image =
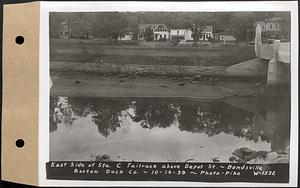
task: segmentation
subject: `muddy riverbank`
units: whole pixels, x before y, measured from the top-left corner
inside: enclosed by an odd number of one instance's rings
[[[51,74],[53,85],[51,89],[51,95],[78,96],[101,97],[183,97],[205,99],[218,99],[233,96],[257,96],[264,93],[266,87],[265,83],[255,80],[239,80],[241,81],[220,78],[200,76],[149,76],[144,76],[121,74],[112,75],[104,74],[94,74],[78,72],[60,72],[52,71]]]

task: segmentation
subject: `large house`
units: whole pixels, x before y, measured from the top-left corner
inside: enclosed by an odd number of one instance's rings
[[[145,39],[145,35],[144,35],[147,28],[150,28],[153,32],[153,39],[156,40],[169,40],[169,29],[163,24],[140,24],[139,27],[139,31],[138,40],[143,40]]]
[[[190,29],[170,29],[170,39],[174,39],[177,38],[181,40],[182,41],[192,41],[193,39],[192,34],[192,30]]]
[[[170,29],[170,39],[177,38],[181,39],[183,41],[191,41],[193,40],[192,33],[193,35],[192,29],[188,28],[189,29]],[[199,39],[201,41],[207,41],[211,39],[209,38],[213,38],[213,27],[211,26],[201,26],[199,28],[201,32]]]
[[[262,27],[262,31],[281,31],[281,26],[283,19],[281,18],[268,18],[263,21],[261,21],[255,22],[255,26],[260,25]]]
[[[118,38],[118,40],[125,41],[129,41],[133,40],[133,37],[134,33],[132,32],[127,32],[123,34],[121,34]]]
[[[66,22],[68,21],[64,21],[60,23],[59,26],[57,33],[57,37],[60,38],[67,39],[71,37],[72,29],[68,23]]]
[[[199,40],[202,41],[207,41],[211,39],[209,38],[213,38],[213,27],[211,26],[202,26],[200,27],[201,33]]]
[[[287,36],[283,36],[284,32],[284,26],[283,28],[284,22],[285,21],[281,18],[266,18],[265,20],[256,22],[254,23],[254,27],[259,26],[257,25],[261,26],[262,38],[265,39],[274,39],[287,38]]]

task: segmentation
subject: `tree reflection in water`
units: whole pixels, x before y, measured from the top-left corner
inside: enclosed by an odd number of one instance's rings
[[[158,103],[153,101],[151,102],[147,101],[149,102],[137,101],[133,107],[135,112],[135,116],[132,117],[133,121],[138,122],[140,122],[140,125],[144,128],[148,128],[150,129],[154,127],[158,127],[165,128],[171,126],[174,122],[176,118],[179,113],[179,109],[177,105],[166,103]]]
[[[71,126],[76,118],[74,115],[73,110],[73,109],[68,101],[67,97],[50,97],[50,117],[49,115],[50,123],[50,127],[49,125],[50,132],[56,131],[57,129],[57,124],[62,123],[67,126]]]
[[[65,100],[65,104],[62,104],[62,97],[50,97],[50,132],[55,131],[58,123],[62,123],[66,125],[72,125],[72,122],[78,117],[86,117],[90,115],[93,122],[97,125],[99,133],[106,137],[117,130],[121,125],[121,113],[131,108],[135,112],[131,117],[132,120],[139,123],[141,127],[151,129],[155,127],[164,128],[170,127],[177,120],[179,130],[195,133],[204,133],[209,136],[213,136],[222,133],[228,134],[244,138],[256,142],[262,137],[267,141],[266,136],[256,129],[252,121],[253,117],[252,113],[229,105],[221,102],[187,101],[156,99],[147,99],[141,98],[133,100],[127,99],[97,98],[72,98],[70,97]]]
[[[118,100],[110,100],[90,98],[69,98],[69,104],[71,104],[74,110],[74,111],[78,116],[85,117],[88,115],[91,115],[92,121],[98,126],[98,130],[102,135],[106,137],[110,135],[111,133],[116,131],[117,127],[120,127],[120,119],[121,113],[124,109],[125,111],[131,103],[130,101]]]
[[[201,105],[186,105],[181,105],[181,114],[179,120],[179,129],[182,130],[192,132],[204,133],[209,136],[213,136],[221,133],[221,132],[239,137],[244,137],[248,140],[253,140],[257,143],[259,135],[254,135],[252,130],[254,129],[252,122],[253,114],[249,112],[239,109],[223,103],[204,103]]]

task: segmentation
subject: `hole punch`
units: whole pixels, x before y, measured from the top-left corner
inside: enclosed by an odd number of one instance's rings
[[[24,43],[24,37],[22,36],[18,36],[15,38],[15,42],[20,45]]]
[[[25,144],[24,140],[22,139],[17,139],[15,144],[17,144],[15,145],[19,148],[22,148]]]

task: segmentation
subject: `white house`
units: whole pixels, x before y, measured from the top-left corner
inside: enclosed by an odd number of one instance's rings
[[[140,24],[139,27],[139,31],[138,40],[144,40],[145,38],[144,34],[147,28],[151,28],[153,32],[154,41],[155,40],[169,40],[170,36],[169,29],[163,24]]]
[[[133,32],[130,32],[126,33],[118,37],[118,40],[124,41],[128,41],[133,40]]]
[[[226,32],[221,32],[219,35],[219,40],[223,42],[224,44],[235,43],[236,41],[236,37],[230,32],[228,32],[224,31]]]
[[[183,41],[191,41],[193,40],[192,35],[192,30],[190,29],[170,29],[170,39],[178,38],[182,40]]]
[[[201,34],[199,40],[202,41],[207,41],[211,38],[213,38],[213,27],[211,26],[202,26],[200,27],[201,31]]]
[[[191,29],[190,28],[188,29],[171,29],[170,32],[170,39],[175,38],[179,38],[184,41],[191,41],[193,40],[192,33],[193,33]],[[201,41],[207,41],[211,38],[213,38],[213,30],[212,26],[201,26],[198,28],[202,31],[201,32],[199,39]]]

